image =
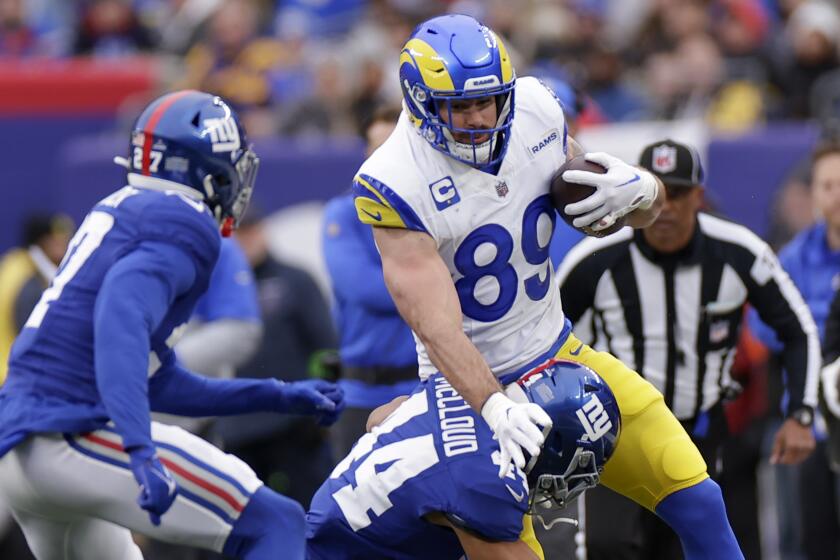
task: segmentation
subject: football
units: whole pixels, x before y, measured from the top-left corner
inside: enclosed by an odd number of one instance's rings
[[[574,217],[567,215],[564,210],[566,205],[580,201],[594,193],[596,189],[592,186],[564,181],[562,175],[566,170],[579,170],[602,174],[606,172],[605,168],[598,164],[587,161],[583,155],[579,155],[563,164],[552,177],[550,185],[550,192],[553,204],[560,215],[571,227],[576,227],[572,224]],[[625,226],[626,218],[622,217],[612,226],[601,231],[594,231],[588,225],[581,228],[575,228],[589,236],[602,237],[614,233]]]

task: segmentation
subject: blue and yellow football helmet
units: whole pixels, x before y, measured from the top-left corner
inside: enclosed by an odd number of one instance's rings
[[[528,400],[541,406],[553,420],[553,426],[547,434],[540,456],[529,460],[525,470],[530,489],[530,510],[538,514],[540,509],[562,507],[571,502],[586,490],[598,484],[601,472],[617,445],[621,427],[620,411],[612,391],[600,376],[582,364],[561,360],[552,360],[546,365],[521,377],[507,393],[519,401],[510,391],[518,392],[517,387],[523,391]]]
[[[469,165],[480,168],[494,166],[502,160],[507,149],[514,112],[515,72],[504,44],[494,32],[471,17],[463,15],[447,15],[430,19],[417,27],[401,51],[400,60],[400,79],[406,111],[422,136],[436,149]],[[464,129],[451,126],[452,101],[488,97],[495,97],[498,118],[495,127],[488,129]],[[455,140],[453,133],[468,133],[471,140],[468,145]],[[490,139],[479,144],[474,139],[488,133]],[[449,112],[446,121],[440,117],[443,111]]]
[[[184,90],[161,96],[148,105],[135,122],[130,141],[130,156],[125,164],[129,174],[129,184],[140,186],[155,186],[154,181],[145,180],[151,178],[189,187],[199,192],[221,226],[223,235],[228,235],[238,224],[248,205],[256,177],[259,161],[248,142],[244,129],[236,113],[219,97],[199,91]]]

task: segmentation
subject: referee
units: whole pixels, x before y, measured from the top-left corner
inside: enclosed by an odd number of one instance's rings
[[[571,250],[557,272],[564,309],[581,340],[600,350],[607,350],[639,372],[662,392],[666,402],[697,445],[714,476],[718,466],[718,449],[728,433],[722,402],[732,383],[730,375],[745,304],[750,303],[783,343],[790,398],[788,417],[776,434],[772,461],[792,465],[803,461],[816,445],[811,431],[820,363],[819,337],[809,309],[768,245],[744,227],[699,211],[703,202],[703,169],[695,149],[668,139],[645,147],[639,164],[657,175],[666,186],[668,200],[656,222],[643,230],[626,229],[601,239],[587,238]],[[682,557],[677,537],[655,516],[604,487],[587,492],[585,522],[588,559],[673,559]]]

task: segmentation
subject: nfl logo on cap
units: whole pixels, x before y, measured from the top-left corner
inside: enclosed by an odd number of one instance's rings
[[[652,170],[658,173],[669,173],[675,170],[677,166],[677,151],[675,147],[668,145],[661,145],[653,148],[652,159]]]

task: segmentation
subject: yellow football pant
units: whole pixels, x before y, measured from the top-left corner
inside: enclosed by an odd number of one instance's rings
[[[662,394],[650,383],[609,353],[596,351],[581,342],[572,334],[557,353],[555,358],[579,363],[588,367],[602,377],[615,395],[621,414],[621,428],[618,443],[601,476],[601,483],[652,511],[668,495],[701,482],[708,477],[706,465],[700,453],[682,426],[665,404]]]

